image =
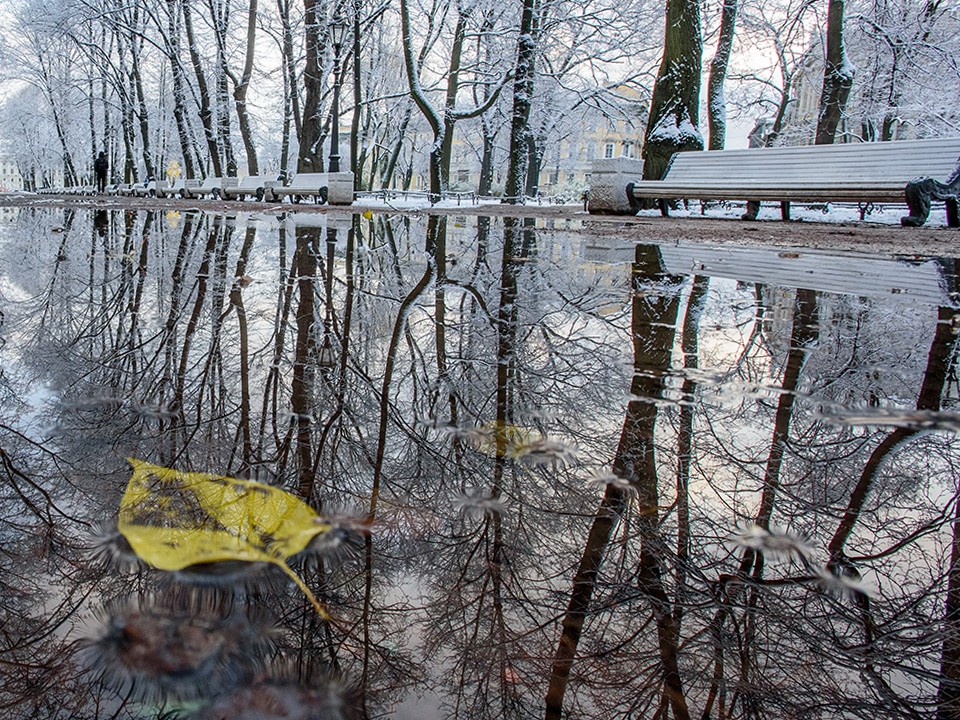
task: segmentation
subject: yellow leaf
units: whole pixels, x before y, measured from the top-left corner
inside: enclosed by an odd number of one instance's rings
[[[133,472],[120,503],[118,527],[137,555],[146,563],[160,570],[175,571],[198,565],[227,561],[265,562],[277,565],[292,579],[324,618],[328,618],[325,609],[286,562],[290,557],[304,550],[316,536],[331,528],[302,500],[278,488],[260,483],[205,473],[183,472],[130,458]]]

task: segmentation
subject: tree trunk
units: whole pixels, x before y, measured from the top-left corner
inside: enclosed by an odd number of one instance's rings
[[[42,51],[38,50],[38,58],[42,74],[44,95],[49,103],[58,140],[61,148],[64,172],[64,185],[71,186],[78,184],[78,177],[68,145],[61,114],[58,109],[53,90],[51,73],[44,58]]]
[[[832,144],[843,116],[854,78],[854,69],[846,57],[844,37],[844,0],[829,0],[826,45],[826,59],[818,120],[816,131],[815,144]]]
[[[91,148],[90,161],[97,157],[98,149],[95,114],[94,103],[94,84],[91,76],[87,83],[88,90],[87,93],[87,102],[88,120]],[[95,182],[91,176],[91,185]]]
[[[653,92],[643,152],[644,162],[643,179],[661,179],[673,154],[682,151],[703,149],[703,139],[698,129],[702,46],[699,3],[695,0],[667,0],[664,52]]]
[[[761,498],[754,523],[768,529],[781,483],[781,471],[802,373],[812,346],[819,336],[817,295],[815,291],[798,288],[795,300],[790,343],[782,379],[771,441],[764,473]],[[732,618],[735,607],[748,606],[748,613],[755,612],[756,596],[755,592],[746,602],[741,598],[745,585],[738,583],[728,586],[720,585],[723,591],[722,602],[711,623],[710,629],[714,644],[714,672],[706,697],[703,717],[712,717],[713,705],[719,695],[722,705],[725,691],[724,656],[726,650],[724,625]],[[754,581],[760,581],[763,571],[763,555],[752,549],[743,551],[738,570],[738,577],[744,578],[752,574]],[[747,657],[740,657],[741,681],[747,681],[752,668]],[[751,622],[746,631],[755,632]]]
[[[314,377],[315,370],[312,359],[315,355],[316,340],[314,332],[315,316],[315,286],[320,240],[320,228],[301,227],[296,229],[296,249],[292,265],[298,288],[298,302],[295,314],[296,337],[294,362],[291,386],[291,408],[296,429],[295,439],[298,474],[298,495],[309,503],[313,503],[314,483],[312,440]]]
[[[321,33],[318,15],[317,0],[304,0],[304,10],[305,62],[303,74],[305,93],[301,126],[297,172],[323,172],[323,154],[321,143],[324,135],[321,114],[321,100],[323,96],[321,50]]]
[[[792,84],[792,75],[789,75],[785,78],[784,87],[781,92],[781,96],[771,129],[768,133],[764,141],[765,146],[771,146],[775,144],[776,140],[783,128],[787,111],[792,100],[790,93],[790,88]]]
[[[196,177],[196,166],[194,158],[192,138],[185,103],[187,84],[183,67],[180,61],[180,30],[179,26],[180,12],[180,0],[166,0],[166,6],[168,17],[166,43],[171,66],[174,99],[174,107],[173,112],[177,130],[186,177],[191,178]]]
[[[235,177],[237,173],[237,165],[232,142],[232,133],[228,81],[228,76],[224,70],[226,63],[224,51],[218,51],[219,71],[216,78],[216,115],[217,119],[216,126],[218,142],[223,152],[224,168],[227,176]]]
[[[874,449],[862,470],[860,478],[848,501],[848,506],[840,523],[828,546],[831,563],[842,562],[845,544],[851,535],[871,489],[876,475],[888,457],[910,439],[922,433],[921,428],[899,427],[890,432]],[[951,359],[955,354],[959,338],[953,331],[954,324],[960,318],[960,314],[952,308],[943,307],[938,310],[938,321],[928,354],[927,364],[916,404],[917,411],[938,411],[941,406],[941,399],[950,369]]]
[[[412,106],[408,105],[401,120],[398,125],[398,136],[392,150],[381,174],[381,188],[386,189],[390,187],[392,182],[403,146],[403,141],[412,116]]]
[[[131,49],[132,65],[131,69],[137,103],[137,114],[142,146],[142,154],[146,179],[155,178],[156,174],[152,155],[150,138],[149,121],[146,98],[140,69],[139,48],[133,43]]]
[[[252,74],[255,51],[256,27],[258,0],[250,0],[248,12],[245,59],[242,75],[237,79],[224,63],[224,71],[234,83],[233,95],[238,118],[238,124],[245,150],[247,161],[247,171],[249,175],[259,175],[259,165],[246,100],[247,93]]]
[[[372,169],[370,176],[371,182],[368,186],[363,183],[362,176],[364,164],[360,149],[360,126],[361,114],[364,106],[362,97],[361,72],[361,24],[360,19],[362,8],[362,0],[354,0],[353,15],[353,49],[352,80],[354,105],[351,122],[350,152],[351,168],[354,178],[354,191],[360,190],[366,187],[372,187]]]
[[[115,164],[117,160],[115,150],[116,143],[112,133],[114,132],[111,117],[111,113],[107,101],[108,97],[107,88],[107,83],[101,77],[100,88],[100,99],[102,111],[104,152],[106,152],[109,162],[110,173],[116,176]]]
[[[478,182],[478,195],[483,196],[488,196],[492,194],[495,142],[497,128],[487,115],[482,115],[479,120],[483,139]],[[483,58],[483,62],[490,62],[492,52],[488,45],[484,44],[483,39],[494,29],[494,21],[491,13],[486,13],[481,24],[481,30],[478,36],[476,54],[478,58]],[[488,87],[483,85],[482,105],[486,103],[489,99]],[[475,104],[481,104],[474,89]]]
[[[653,445],[658,411],[657,401],[663,394],[665,377],[669,377],[679,304],[676,278],[665,274],[659,248],[638,244],[633,273],[634,283],[632,325],[634,368],[631,397],[638,398],[629,402],[613,467],[614,473],[628,482],[637,494],[641,549],[638,582],[651,607],[656,624],[664,691],[676,719],[685,720],[689,717],[678,664],[678,631],[663,582],[664,565],[659,547],[659,494]],[[574,579],[569,602],[562,621],[561,637],[553,660],[546,698],[546,720],[560,720],[568,681],[606,549],[621,517],[628,511],[626,491],[611,483],[606,489],[590,530]],[[654,295],[643,292],[648,282],[659,289]]]
[[[283,146],[281,172],[285,177],[289,164],[288,154],[290,141],[290,130],[291,118],[297,142],[299,144],[302,132],[302,120],[300,112],[298,87],[292,28],[291,25],[289,0],[277,0],[278,11],[282,25],[282,50],[285,81],[285,87],[288,94],[288,103],[285,107],[286,116],[284,126]]]
[[[130,97],[129,88],[125,86],[121,108],[121,118],[124,147],[124,170],[123,174],[124,182],[129,183],[136,181],[135,139],[134,120],[134,109]]]
[[[724,0],[722,11],[717,50],[710,67],[708,86],[709,149],[714,150],[723,149],[725,145],[726,123],[726,115],[724,91],[725,79],[735,33],[738,5],[738,0]]]
[[[707,300],[709,288],[709,277],[698,275],[693,277],[691,290],[684,319],[681,340],[681,349],[684,361],[685,377],[682,387],[682,399],[677,434],[677,468],[676,489],[677,526],[676,599],[674,610],[674,621],[679,634],[688,593],[686,582],[691,540],[689,497],[689,487],[691,467],[694,463],[694,413],[698,384],[689,371],[699,367],[699,339],[700,323]]]
[[[536,40],[534,36],[535,12],[537,8],[537,0],[523,0],[514,76],[514,92],[511,119],[511,131],[509,149],[507,177],[503,201],[514,204],[522,201],[524,189],[524,176],[527,163],[527,151],[530,131],[529,120],[535,81]]]
[[[204,131],[211,163],[212,163],[214,176],[223,177],[223,169],[220,157],[220,151],[215,130],[213,124],[213,114],[211,108],[209,89],[203,69],[202,61],[196,45],[196,40],[192,24],[192,17],[189,2],[182,4],[184,25],[186,33],[189,52],[196,79],[200,102],[199,114]]]
[[[443,181],[442,161],[445,127],[445,122],[429,100],[421,84],[419,76],[419,64],[414,57],[412,35],[410,27],[409,6],[408,0],[400,1],[403,52],[409,90],[412,98],[428,123],[433,133],[433,141],[429,155],[429,189],[431,202],[438,202],[445,186]]]
[[[528,197],[537,197],[540,193],[540,175],[542,170],[543,158],[545,143],[542,141],[538,142],[536,134],[532,132],[527,135],[528,142],[527,151],[527,164],[524,194]]]
[[[492,129],[492,124],[484,119],[482,126],[483,130],[483,142],[478,185],[478,194],[481,196],[488,196],[492,194],[494,156],[496,131]]]
[[[773,436],[765,470],[760,504],[755,519],[756,524],[768,530],[781,482],[781,470],[788,441],[795,403],[798,393],[802,371],[810,351],[819,336],[817,295],[813,290],[798,289],[794,306],[794,315],[790,345],[775,417]]]
[[[242,459],[241,470],[246,474],[254,464],[253,447],[251,432],[251,373],[250,350],[248,322],[244,305],[242,288],[239,282],[233,282],[229,294],[230,303],[236,314],[238,327],[238,350],[240,385],[240,408],[239,429],[242,446],[241,455]],[[245,233],[244,241],[237,262],[234,277],[239,279],[245,275],[248,260],[256,235],[256,228],[248,227]]]
[[[450,52],[450,60],[447,79],[447,86],[443,117],[444,131],[440,159],[441,186],[445,189],[449,187],[450,166],[451,165],[454,129],[456,120],[454,114],[459,83],[462,53],[466,29],[466,16],[462,8],[458,15],[452,46]]]

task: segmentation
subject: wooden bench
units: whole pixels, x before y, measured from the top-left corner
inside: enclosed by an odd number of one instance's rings
[[[298,173],[286,185],[268,188],[267,200],[281,199],[288,194],[295,204],[305,197],[313,197],[320,203],[326,203],[328,194],[328,173]]]
[[[746,220],[755,220],[762,200],[780,202],[782,219],[790,220],[790,202],[826,203],[831,202],[856,202],[863,208],[878,202],[908,202],[912,215],[902,219],[904,225],[920,225],[926,220],[931,198],[947,201],[948,223],[956,226],[956,198],[960,183],[960,138],[922,140],[683,152],[674,155],[663,178],[656,181],[641,181],[628,184],[627,193],[633,207],[640,210],[640,200],[656,200],[664,217],[669,213],[668,201],[676,199],[747,200],[747,211],[742,217]],[[908,183],[915,187],[913,199],[907,191]],[[946,178],[946,185],[934,178]]]

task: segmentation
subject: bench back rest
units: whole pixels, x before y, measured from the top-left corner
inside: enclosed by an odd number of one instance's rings
[[[326,184],[326,173],[297,173],[286,187],[294,189],[316,189]]]
[[[929,176],[946,181],[960,161],[960,138],[780,147],[710,151],[680,152],[674,156],[665,178],[674,182],[728,182],[735,179],[799,183],[864,182],[906,183],[919,176]]]
[[[236,188],[239,190],[256,190],[263,187],[263,183],[266,178],[262,176],[246,176],[242,178],[232,177],[225,177],[223,188]]]
[[[224,185],[224,178],[218,177],[208,177],[199,185],[198,189],[208,191],[214,188],[222,188]]]

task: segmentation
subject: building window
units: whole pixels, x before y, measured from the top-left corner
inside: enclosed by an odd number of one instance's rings
[[[633,157],[633,146],[632,142],[627,141],[622,143],[622,156],[629,158]]]
[[[604,153],[603,157],[608,159],[614,157],[614,152],[615,146],[613,142],[607,142],[604,147]]]

